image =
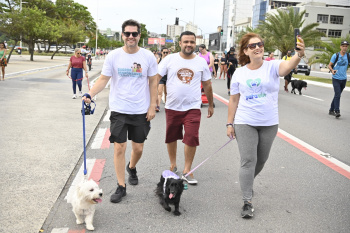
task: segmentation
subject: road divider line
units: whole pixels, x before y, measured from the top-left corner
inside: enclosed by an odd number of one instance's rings
[[[56,228],[52,229],[51,233],[68,233],[69,229],[70,228]]]
[[[321,151],[314,147],[299,139],[283,130],[279,128],[277,136],[282,139],[286,141],[295,147],[299,149],[305,153],[311,156],[340,174],[350,179],[350,166],[347,165],[336,159],[332,157],[327,153]],[[215,98],[225,104],[228,105],[228,100],[214,93],[214,98]]]
[[[324,100],[314,97],[306,95],[303,94],[302,96],[313,99],[320,101],[324,101]]]
[[[110,116],[111,112],[111,110],[108,110],[103,120],[104,121],[109,121]]]
[[[109,138],[111,134],[110,131],[110,129],[108,128],[105,133],[101,146],[101,149],[109,149],[111,142],[110,144]]]
[[[107,129],[108,128],[99,128],[93,141],[90,148],[93,149],[100,149],[104,139]]]

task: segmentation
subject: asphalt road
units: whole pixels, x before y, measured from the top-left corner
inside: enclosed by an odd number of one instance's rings
[[[255,218],[246,221],[239,216],[242,203],[238,177],[239,163],[239,155],[236,142],[232,141],[193,173],[199,181],[198,186],[190,186],[183,194],[180,205],[181,216],[176,217],[164,210],[153,193],[162,171],[170,168],[164,139],[165,131],[165,116],[163,104],[160,111],[152,122],[152,128],[145,145],[144,154],[137,167],[140,182],[137,187],[127,186],[127,195],[120,204],[113,204],[109,202],[110,195],[116,190],[116,180],[113,164],[113,146],[102,149],[90,149],[100,129],[109,127],[108,121],[102,121],[107,112],[108,88],[98,96],[95,115],[87,117],[87,136],[91,139],[87,147],[87,159],[102,159],[106,161],[100,181],[100,186],[104,191],[103,202],[97,206],[94,223],[96,232],[299,232],[349,232],[350,225],[349,179],[278,136],[275,140],[269,159],[264,169],[256,179],[254,187],[255,194],[253,202],[255,209]],[[41,229],[45,232],[66,232],[70,231],[83,232],[84,225],[77,226],[71,207],[64,199],[75,177],[80,176],[79,169],[82,164],[82,146],[80,101],[71,99],[70,81],[60,75],[65,68],[58,68],[45,72],[14,77],[4,86],[0,86],[0,90],[7,99],[0,99],[0,104],[5,111],[0,117],[1,129],[0,151],[4,166],[1,172],[3,188],[0,195],[6,198],[0,211],[0,232],[37,232]],[[348,137],[350,128],[350,95],[347,91],[343,93],[341,101],[342,118],[338,119],[328,115],[328,109],[334,92],[331,88],[309,85],[303,96],[285,93],[281,83],[279,102],[280,123],[279,128],[350,166]],[[197,150],[194,165],[198,164],[211,155],[228,141],[226,131],[227,105],[217,100],[213,118],[206,119],[207,107],[202,107],[202,118],[200,132],[200,145]],[[216,94],[228,99],[225,80],[213,80],[213,89]],[[183,169],[183,144],[178,142],[178,168]],[[127,162],[130,155],[130,143],[126,151]]]

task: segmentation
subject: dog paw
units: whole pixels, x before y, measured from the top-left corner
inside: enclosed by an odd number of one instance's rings
[[[92,231],[94,230],[94,226],[92,225],[86,225],[86,229]]]
[[[76,224],[78,224],[79,225],[84,223],[84,221],[82,220],[76,219]]]
[[[174,215],[176,216],[180,216],[181,214],[182,213],[178,211],[174,211]]]
[[[166,211],[167,210],[169,213],[171,211],[171,207],[167,206],[169,207],[164,207]]]

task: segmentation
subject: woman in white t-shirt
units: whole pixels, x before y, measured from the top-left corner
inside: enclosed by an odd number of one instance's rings
[[[263,60],[264,48],[264,43],[262,39],[258,34],[252,33],[248,33],[241,38],[239,52],[239,62],[242,66],[242,68],[237,69],[233,76],[231,81],[230,96],[228,111],[227,128],[227,136],[237,139],[241,160],[241,165],[239,173],[240,182],[244,203],[241,214],[242,218],[248,218],[253,217],[253,206],[251,202],[253,195],[253,188],[254,178],[259,174],[268,158],[273,141],[277,133],[279,120],[278,115],[278,96],[280,80],[279,77],[287,75],[300,61],[304,54],[304,42],[300,37],[297,46],[299,49],[289,61],[274,60],[268,62]]]

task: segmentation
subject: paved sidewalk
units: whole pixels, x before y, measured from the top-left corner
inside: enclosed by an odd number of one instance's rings
[[[2,164],[0,171],[0,184],[1,188],[0,195],[7,198],[0,205],[0,232],[9,233],[26,232],[35,233],[39,231],[47,216],[83,153],[82,139],[81,100],[72,100],[71,82],[65,75],[66,66],[68,66],[69,57],[56,57],[52,60],[47,56],[35,56],[34,61],[30,61],[28,56],[11,56],[11,60],[6,69],[5,81],[0,81],[0,92],[2,96],[0,100],[1,111],[0,118],[0,157]],[[108,89],[98,94],[96,111],[93,115],[88,117],[86,121],[86,141],[88,142],[105,111],[108,101]],[[104,60],[93,61],[93,69],[89,72],[90,84],[99,75]],[[84,78],[83,91],[87,91],[87,84]],[[38,69],[48,69],[43,72]]]

